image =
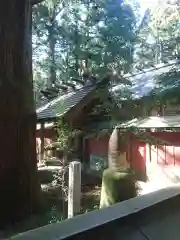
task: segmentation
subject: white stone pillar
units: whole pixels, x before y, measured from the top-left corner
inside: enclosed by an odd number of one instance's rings
[[[77,161],[74,161],[69,164],[69,180],[68,197],[68,218],[72,218],[75,215],[80,212],[80,207],[81,207],[80,203],[81,197],[81,163]]]

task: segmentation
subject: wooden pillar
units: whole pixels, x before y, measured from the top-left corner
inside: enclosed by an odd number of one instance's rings
[[[74,161],[69,164],[69,180],[68,197],[68,218],[72,218],[74,216],[78,213],[80,212],[80,208],[81,190],[81,163],[77,161]]]
[[[143,107],[143,115],[144,117],[147,116],[147,107],[146,102],[143,102],[142,109]]]
[[[90,168],[90,160],[89,156],[88,147],[87,141],[89,141],[84,137],[86,136],[83,136],[82,151],[83,152],[82,157],[82,161],[84,166],[84,170],[89,170]]]
[[[44,159],[44,132],[45,126],[44,128],[44,123],[41,123],[40,134],[41,132],[40,138],[41,138],[40,153],[40,161],[41,163]]]
[[[164,104],[161,104],[160,110],[161,116],[164,116]]]

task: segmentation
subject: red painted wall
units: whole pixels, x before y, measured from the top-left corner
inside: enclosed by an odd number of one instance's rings
[[[164,146],[162,145],[157,148],[158,147],[152,146],[151,147],[151,160],[152,162],[157,164],[157,166],[162,166],[162,165],[166,166],[171,165],[180,166],[180,132],[154,132],[156,133],[151,133],[151,135],[157,138],[164,140],[168,142],[168,145]],[[145,143],[139,140],[134,136],[132,135],[127,147],[127,158],[130,163],[132,168],[138,171],[142,171],[146,170],[146,161],[147,163],[146,155],[147,147]],[[92,153],[93,155],[102,156],[107,156],[108,154],[108,146],[109,136],[105,136],[99,139],[92,139],[88,140],[88,149],[89,157]]]
[[[134,136],[132,135],[130,139],[130,141],[127,153],[128,158],[128,162],[129,160],[131,166],[134,170],[141,171],[145,171],[146,167],[146,147],[145,143],[139,140]]]
[[[108,147],[109,139],[109,135],[105,135],[107,136],[104,136],[98,139],[94,138],[96,139],[89,139],[88,142],[88,149],[89,157],[92,153],[92,155],[101,156],[108,156]]]
[[[175,177],[180,179],[180,132],[156,132],[150,134],[157,138],[167,141],[166,147],[162,145],[158,147],[154,146],[151,146],[151,161],[149,164],[149,159],[148,153],[149,149],[147,145],[143,142],[137,139],[135,136],[131,135],[130,139],[127,146],[127,158],[130,163],[131,167],[138,172],[147,173],[148,176],[151,175],[149,179],[161,179],[162,182],[170,179]],[[109,135],[96,139],[89,139],[87,142],[88,152],[89,158],[91,154],[97,156],[103,157],[108,156],[108,151]],[[55,136],[55,132],[53,130],[47,129],[44,136],[47,140],[51,139]],[[41,131],[37,131],[37,138],[40,138],[41,134]]]
[[[167,141],[167,144],[158,146],[159,147],[152,146],[152,161],[156,162],[159,165],[173,165],[180,166],[180,132],[163,132],[161,133],[151,133],[153,136],[163,140]]]
[[[138,171],[144,171],[146,167],[146,158],[145,160],[146,152],[146,148],[144,143],[136,139],[135,137],[131,136],[131,142],[127,147],[127,160],[129,161],[132,168]],[[88,142],[88,152],[90,158],[90,155],[103,156],[108,156],[108,149],[109,137],[108,135],[98,139],[89,139]]]
[[[152,163],[159,167],[178,166],[180,166],[180,132],[154,132],[150,134],[152,135],[152,136],[165,141],[167,142],[166,145],[160,145],[157,147],[152,145],[151,148],[151,159],[148,155],[148,146],[143,142],[132,136],[131,139],[129,146],[128,154],[128,158],[130,162],[133,169],[140,171],[145,170],[147,166],[147,161],[150,160],[145,158],[150,158],[151,162]],[[146,157],[146,153],[147,151],[147,155]]]

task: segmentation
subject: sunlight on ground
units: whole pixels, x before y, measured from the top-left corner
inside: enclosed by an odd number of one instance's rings
[[[161,182],[157,183],[157,181],[152,182],[154,181],[150,182],[146,182],[148,183],[141,182],[138,182],[138,185],[139,183],[141,189],[143,190],[140,191],[140,195],[147,194],[161,189],[172,186],[176,186],[179,185],[180,187],[180,184],[174,184],[170,183],[166,185],[162,184]]]
[[[142,194],[146,194],[157,190],[162,189],[167,187],[180,186],[180,169],[173,166],[171,168],[170,166],[166,168],[165,167],[161,169],[157,169],[156,171],[148,172],[149,182],[138,182],[139,185],[141,190],[140,192],[141,196]]]

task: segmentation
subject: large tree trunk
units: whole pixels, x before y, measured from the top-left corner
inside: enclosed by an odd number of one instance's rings
[[[48,29],[48,31],[49,37],[48,35],[49,41],[49,54],[50,62],[49,71],[48,88],[52,88],[53,86],[56,82],[56,69],[55,56],[55,52],[56,40],[54,34],[55,34],[54,30],[55,32],[55,16],[56,18],[55,11],[55,7],[53,10],[52,19],[50,20],[51,24]]]
[[[0,164],[0,183],[1,205],[0,204],[1,225],[11,221],[22,218],[36,210],[39,198],[40,189],[38,183],[37,170],[35,134],[36,128],[36,117],[34,105],[33,94],[31,50],[31,38],[30,34],[31,14],[31,9],[28,0],[6,0],[1,4],[0,11],[0,97],[0,155],[1,159]]]

